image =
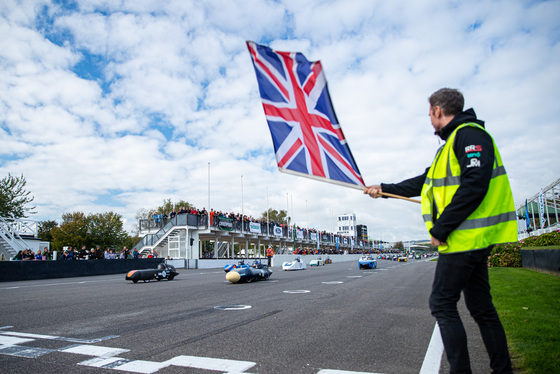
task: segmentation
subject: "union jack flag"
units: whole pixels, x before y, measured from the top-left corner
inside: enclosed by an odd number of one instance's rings
[[[350,186],[361,189],[365,185],[337,119],[329,94],[326,80],[320,61],[309,62],[302,53],[275,51],[267,47],[248,41],[247,45],[253,61],[264,110],[271,134],[278,166],[280,171]]]

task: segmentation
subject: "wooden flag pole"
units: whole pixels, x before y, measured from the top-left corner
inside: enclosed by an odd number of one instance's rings
[[[389,193],[381,192],[380,191],[380,195],[383,196],[395,198],[401,199],[417,203],[419,203],[420,205],[421,201],[419,200],[413,199],[406,197]]]
[[[320,177],[304,173],[292,171],[292,170],[281,168],[279,168],[279,171],[285,173],[303,177],[317,180],[333,184],[356,189],[363,191],[367,188],[366,187],[355,184],[343,182],[323,177]],[[418,203],[420,204],[422,202],[419,200],[413,199],[406,197],[390,193],[380,192],[379,194],[382,196],[400,199]]]
[[[400,199],[417,203],[419,203],[420,205],[421,201],[419,200],[413,199],[399,195],[383,192],[379,192],[379,195],[382,196]],[[366,189],[366,187],[361,187],[360,185],[360,188],[362,191]]]

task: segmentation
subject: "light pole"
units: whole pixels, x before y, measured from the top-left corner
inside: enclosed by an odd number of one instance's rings
[[[288,193],[286,193],[287,204],[286,215],[286,219],[287,225],[289,228],[290,223],[289,216],[289,202]]]
[[[243,175],[241,175],[241,208],[242,212],[241,221],[241,232],[243,232],[244,218],[244,208],[243,191]]]

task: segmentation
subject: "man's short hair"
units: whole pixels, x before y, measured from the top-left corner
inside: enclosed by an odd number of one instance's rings
[[[431,107],[439,106],[445,116],[453,116],[463,111],[464,103],[464,98],[461,92],[456,89],[446,88],[442,88],[432,94],[429,98],[429,102]]]

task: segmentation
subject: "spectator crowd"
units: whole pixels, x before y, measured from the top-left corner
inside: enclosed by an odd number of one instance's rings
[[[102,250],[100,246],[87,250],[86,246],[82,246],[80,250],[75,247],[65,247],[62,252],[62,254],[56,257],[57,260],[96,260],[103,259],[108,260],[117,259],[142,258],[142,256],[136,249],[132,250],[124,246],[123,249],[117,252],[116,250],[109,248]],[[29,260],[36,260],[40,261],[47,260],[53,260],[55,257],[53,252],[46,247],[45,247],[43,251],[39,250],[35,253],[31,249],[20,250],[11,260],[20,260],[24,261]],[[146,258],[153,258],[158,256],[157,252],[155,250],[147,254]]]

